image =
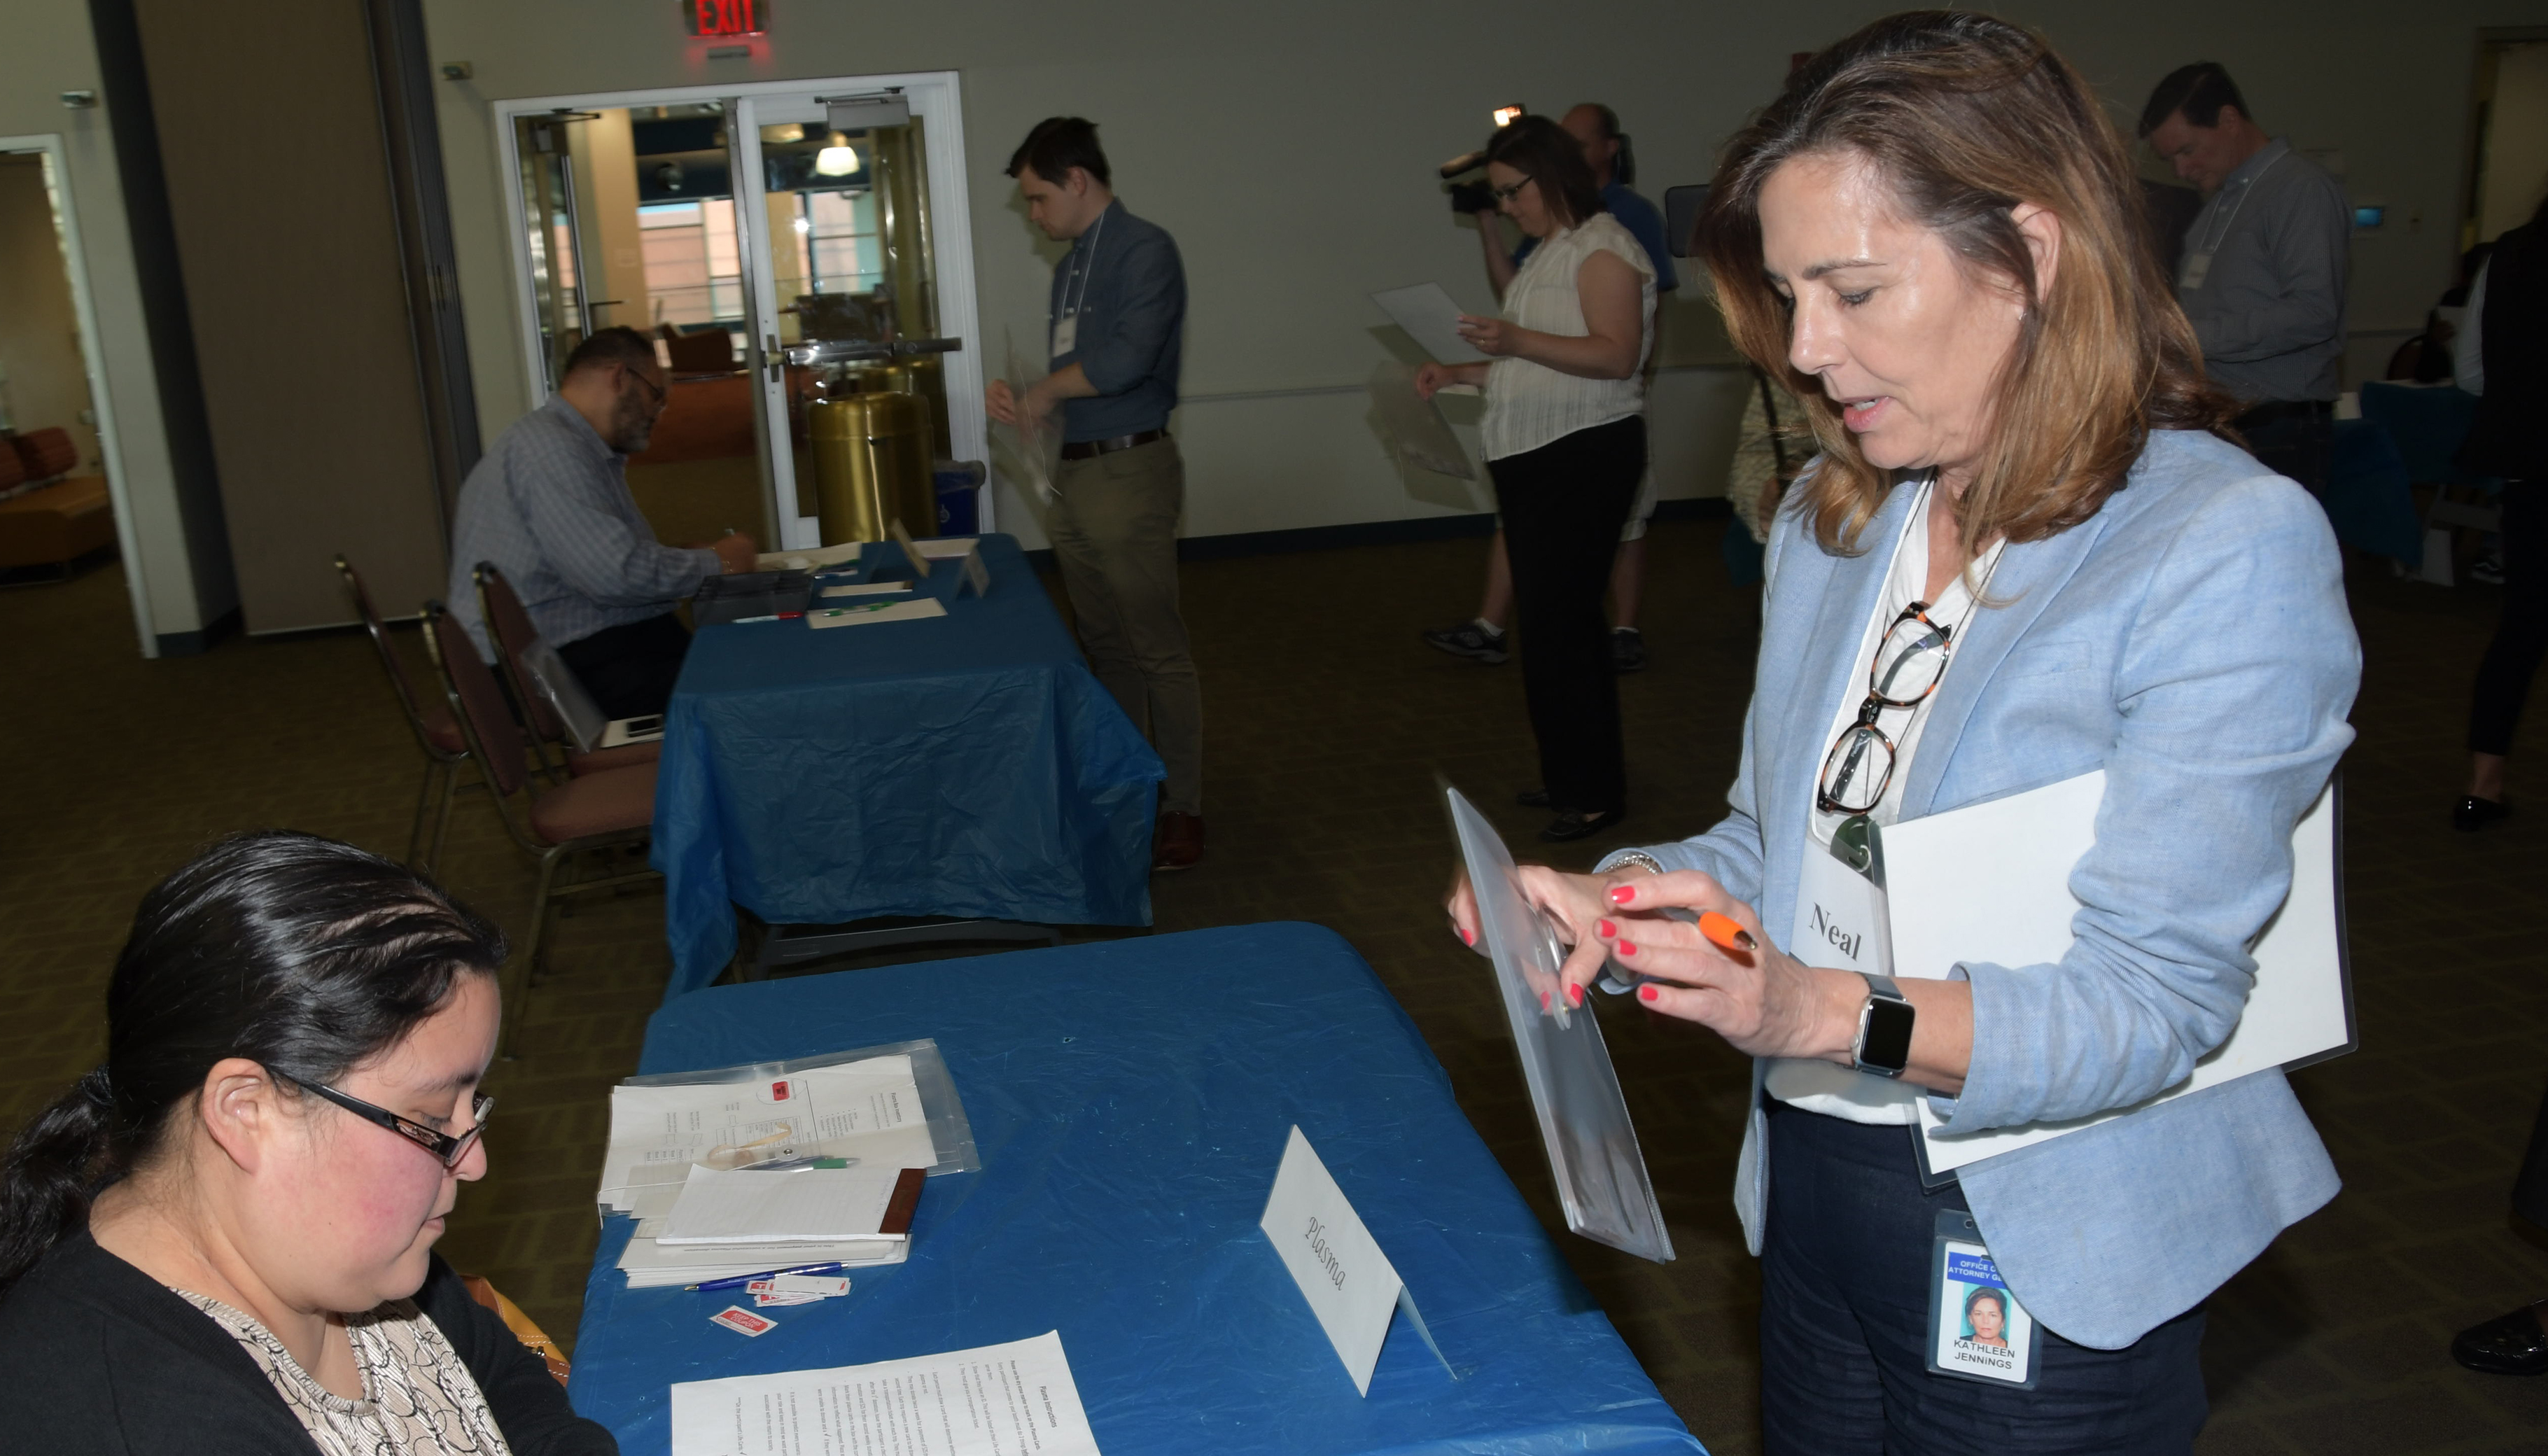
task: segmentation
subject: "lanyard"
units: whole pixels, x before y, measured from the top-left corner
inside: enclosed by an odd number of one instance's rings
[[[1099,220],[1090,232],[1084,258],[1074,256],[1071,276],[1065,279],[1063,292],[1064,300],[1063,318],[1074,318],[1084,306],[1085,298],[1093,272],[1093,260],[1103,229],[1107,214],[1101,213]],[[1078,303],[1070,303],[1069,284],[1075,279],[1079,284]]]
[[[2290,152],[2286,151],[2276,157],[2240,186],[2239,194],[2229,210],[2228,216],[2204,229],[2205,244],[2197,250],[2206,254],[2217,252],[2226,239],[2228,231],[2256,185]]]

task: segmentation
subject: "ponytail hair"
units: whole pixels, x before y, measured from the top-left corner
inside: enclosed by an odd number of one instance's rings
[[[22,1129],[0,1163],[0,1296],[84,1223],[97,1193],[150,1160],[215,1064],[231,1056],[253,1060],[292,1082],[322,1085],[395,1045],[439,1008],[466,974],[492,974],[507,955],[502,934],[424,877],[393,862],[340,843],[301,833],[267,830],[223,839],[146,893],[114,970],[107,997],[109,1056]]]

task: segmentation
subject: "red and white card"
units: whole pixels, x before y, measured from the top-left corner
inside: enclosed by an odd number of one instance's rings
[[[775,1321],[736,1307],[731,1306],[710,1318],[710,1322],[722,1325],[748,1336],[758,1336],[775,1327]]]

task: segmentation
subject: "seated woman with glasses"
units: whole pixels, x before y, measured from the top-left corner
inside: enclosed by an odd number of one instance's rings
[[[1697,838],[1610,855],[1591,876],[1526,867],[1524,886],[1573,941],[1564,976],[1572,1003],[1608,961],[1652,979],[1636,991],[1647,1008],[1707,1026],[1757,1062],[1735,1201],[1763,1270],[1763,1419],[1768,1452],[2187,1450],[2207,1409],[2198,1354],[2207,1296],[2338,1187],[2322,1146],[2278,1069],[2166,1101],[1924,1184],[1911,1124],[1924,1097],[1954,1133],[2067,1120],[2133,1107],[2179,1083],[2237,1027],[2254,975],[2246,948],[2287,895],[2293,831],[2347,744],[2360,659],[2329,526],[2310,497],[2219,432],[2235,406],[2206,387],[2194,336],[2143,242],[2134,166],[2093,90],[2034,34],[1987,17],[1927,12],[1880,20],[1815,57],[1727,148],[1698,231],[1734,339],[1807,405],[1823,452],[1782,505],[1769,554],[1765,629],[1730,815]],[[1891,981],[1869,939],[1834,944],[1814,910],[1865,885],[1842,858],[1877,826],[2000,798],[2099,770],[2106,775],[2094,847],[2070,874],[2076,943],[2052,964],[1961,963],[1953,978]],[[1956,1311],[1938,1308],[1938,1215],[1968,1213],[2031,1333],[2033,1387],[1931,1372],[1933,1352]],[[1450,901],[1456,930],[1475,944],[1475,904],[1462,884]],[[1714,939],[1670,911],[1732,917]]]
[[[488,1170],[481,1137],[493,1100],[478,1090],[497,1042],[501,934],[411,871],[344,844],[272,831],[232,838],[209,849],[145,895],[107,991],[107,1059],[21,1130],[0,1170],[0,1420],[14,1449],[67,1452],[322,1453],[326,1456],[615,1453],[609,1432],[576,1416],[548,1368],[431,1253],[462,1182]]]
[[[1487,177],[1502,208],[1537,245],[1506,289],[1502,318],[1463,318],[1460,333],[1493,362],[1421,366],[1414,383],[1425,399],[1452,382],[1484,386],[1482,440],[1501,512],[1516,602],[1526,700],[1540,758],[1542,786],[1521,793],[1522,804],[1557,811],[1541,838],[1557,843],[1611,829],[1625,813],[1624,748],[1604,599],[1611,566],[1646,465],[1643,365],[1653,341],[1657,273],[1634,234],[1607,213],[1582,142],[1548,118],[1524,118],[1498,132],[1487,148]]]

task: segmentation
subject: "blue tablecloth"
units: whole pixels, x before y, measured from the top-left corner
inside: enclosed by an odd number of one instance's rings
[[[1445,1073],[1389,993],[1342,939],[1315,925],[1270,924],[715,988],[661,1008],[650,1023],[641,1069],[663,1073],[935,1037],[967,1113],[984,1167],[928,1181],[906,1265],[856,1274],[849,1297],[770,1313],[779,1327],[751,1339],[706,1322],[733,1295],[627,1289],[614,1264],[633,1224],[610,1220],[589,1280],[570,1392],[578,1410],[612,1427],[628,1456],[666,1456],[672,1383],[951,1352],[1058,1330],[1097,1439],[1106,1454],[1699,1452],[1455,1105]],[[1400,1317],[1390,1331],[1367,1397],[1362,1399],[1257,1225],[1290,1128],[1298,1124],[1351,1200],[1462,1378],[1454,1382]]]
[[[833,924],[877,915],[947,915],[1070,924],[1147,925],[1150,836],[1161,762],[1087,668],[1012,536],[986,535],[980,548],[993,582],[988,596],[956,595],[957,575],[942,562],[921,587],[946,604],[946,618],[815,629],[798,620],[709,626],[698,631],[671,702],[659,773],[652,863],[666,876],[667,933],[674,961],[667,1001],[713,981],[735,951],[737,903],[774,924]]]

